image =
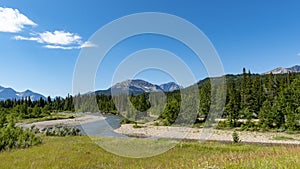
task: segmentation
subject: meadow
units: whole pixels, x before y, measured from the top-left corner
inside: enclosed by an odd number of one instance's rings
[[[159,168],[163,169],[168,168],[186,168],[190,169],[197,168],[300,168],[300,146],[286,145],[269,146],[256,144],[227,144],[211,142],[204,143],[196,142],[181,142],[173,148],[165,153],[153,157],[145,158],[128,158],[115,155],[107,152],[93,142],[89,137],[85,136],[51,137],[42,136],[43,142],[42,144],[25,149],[17,149],[0,152],[0,168],[55,168],[59,169],[64,168],[126,168]],[[100,141],[105,138],[99,138],[96,140]]]

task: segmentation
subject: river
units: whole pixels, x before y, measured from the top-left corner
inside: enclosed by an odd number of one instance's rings
[[[91,114],[97,116],[102,116],[107,118],[105,120],[101,120],[90,122],[83,124],[75,126],[78,127],[83,135],[96,136],[104,136],[123,137],[128,137],[123,135],[122,135],[113,131],[113,130],[118,128],[121,126],[120,123],[122,121],[123,117],[114,115],[100,114]]]

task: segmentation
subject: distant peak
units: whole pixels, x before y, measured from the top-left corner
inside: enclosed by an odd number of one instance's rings
[[[40,100],[38,99],[42,98],[45,100],[47,98],[42,95],[37,93],[32,92],[31,90],[27,90],[23,92],[18,92],[11,88],[0,88],[1,89],[0,96],[0,100],[15,99],[19,100],[21,99],[30,97],[32,101],[33,100]]]
[[[288,68],[279,67],[267,72],[261,74],[270,74],[272,71],[272,74],[284,74],[290,72],[299,73],[300,71],[300,66],[298,65],[293,66]]]
[[[178,90],[182,88],[182,86],[180,86],[174,82],[169,82],[164,84],[158,85],[152,83],[141,79],[129,79],[122,82],[117,83],[110,88],[106,90],[101,90],[94,92],[98,94],[100,93],[104,94],[111,93],[110,91],[112,91],[115,93],[120,93],[139,94],[149,92],[170,92],[176,90]]]

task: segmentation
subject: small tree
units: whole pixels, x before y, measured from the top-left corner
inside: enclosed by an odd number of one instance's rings
[[[240,139],[239,136],[235,130],[232,135],[233,143],[238,143],[242,141]]]

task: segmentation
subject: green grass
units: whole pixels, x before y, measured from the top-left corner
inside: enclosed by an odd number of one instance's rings
[[[137,159],[121,157],[107,152],[94,143],[88,136],[76,136],[74,137],[43,137],[43,144],[26,149],[22,149],[3,152],[0,152],[0,168],[55,168],[59,169],[64,168],[131,168],[162,168],[160,169],[170,168],[174,169],[179,168],[186,168],[190,169],[197,168],[282,168],[300,168],[300,146],[267,146],[255,145],[233,144],[208,143],[202,144],[198,142],[182,142],[178,144],[173,148],[165,153],[153,157],[147,158]],[[93,138],[94,141],[113,146],[118,145],[119,141],[112,138]],[[111,140],[111,144],[106,143]],[[162,140],[163,143],[168,140]],[[121,148],[116,146],[116,149]]]
[[[271,139],[276,140],[298,140],[296,139],[291,137],[283,136],[276,136]]]

